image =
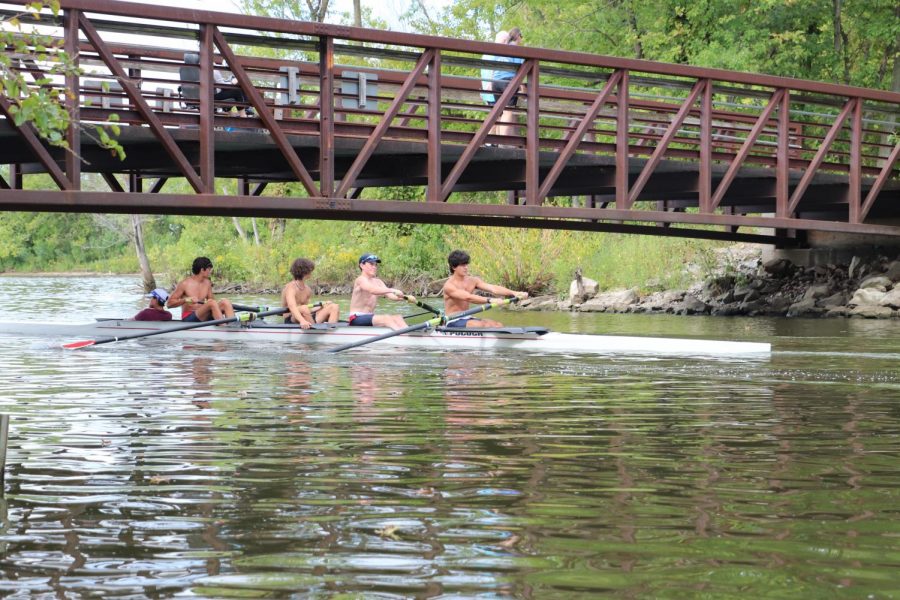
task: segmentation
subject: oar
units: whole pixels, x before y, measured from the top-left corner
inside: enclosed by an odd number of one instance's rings
[[[471,309],[445,317],[443,315],[424,321],[424,322],[367,339],[340,346],[329,350],[329,352],[335,353],[361,346],[404,334],[437,326],[450,321],[480,313],[495,307],[517,302],[518,298],[510,298],[498,301],[494,303],[487,303]]]
[[[417,299],[412,300],[414,297],[410,295],[404,295],[404,300],[405,300],[438,316],[442,316],[444,312],[433,307],[428,304]]]
[[[251,306],[233,303],[232,306],[235,311],[251,312],[258,313],[270,310],[270,307],[260,306]],[[324,302],[319,300],[318,302],[305,305],[313,311],[311,312],[316,312],[316,309],[321,308]]]
[[[232,304],[232,308],[236,311],[259,313],[269,309],[268,307],[258,306],[252,306],[233,303]],[[200,299],[197,301],[193,304],[205,304],[207,300],[205,299]]]
[[[169,329],[149,331],[115,337],[108,337],[91,340],[86,340],[65,344],[64,343],[63,348],[70,349],[75,349],[107,343],[134,339],[169,333],[176,332],[234,322],[249,320],[249,315],[242,315],[233,317],[199,322],[191,322]],[[257,319],[269,316],[283,314],[290,310],[287,308],[281,308],[259,313],[256,317]],[[316,304],[312,304],[308,307],[316,306]]]
[[[424,312],[416,313],[409,315],[403,315],[404,319],[407,319],[405,320],[416,318],[421,316],[433,314],[431,311],[426,311]]]
[[[244,305],[240,304],[236,304],[232,303],[233,310],[240,311],[258,313],[263,311],[267,309],[267,307],[253,306]]]

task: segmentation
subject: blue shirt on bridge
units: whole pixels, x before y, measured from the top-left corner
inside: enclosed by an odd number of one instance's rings
[[[515,74],[515,70],[510,71],[502,70],[494,70],[490,68],[481,68],[482,88],[484,91],[481,94],[482,99],[488,104],[492,104],[497,100],[492,91],[492,81],[509,81]],[[501,56],[483,55],[481,60],[487,60],[499,62],[504,62],[512,64],[520,64],[524,62],[524,59],[516,57]]]

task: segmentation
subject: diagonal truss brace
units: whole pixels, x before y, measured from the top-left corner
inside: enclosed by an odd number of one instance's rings
[[[527,74],[531,72],[534,59],[529,59],[520,65],[515,75],[497,101],[481,126],[467,146],[441,186],[441,200],[446,201],[460,177],[487,136],[490,129],[495,123],[505,109],[509,101],[521,85]]]
[[[623,71],[618,70],[609,77],[607,82],[588,110],[585,116],[569,139],[567,144],[542,182],[538,194],[537,203],[541,204],[563,171],[566,165],[579,146],[586,132],[591,126],[602,108],[607,102],[613,90],[619,83],[623,75]]]
[[[11,125],[16,128],[26,143],[46,169],[51,177],[61,190],[71,190],[77,188],[74,184],[62,170],[41,142],[32,125],[24,122],[22,126],[16,126],[12,114],[10,110],[12,103],[8,98],[0,96],[0,111]]]
[[[630,208],[638,198],[656,167],[662,159],[669,145],[676,135],[700,95],[711,82],[707,80],[698,80],[694,85],[688,97],[682,105],[639,175],[631,187],[626,208]]]
[[[434,49],[428,48],[419,58],[416,65],[406,78],[389,107],[344,176],[335,194],[336,197],[345,197],[389,128],[418,82],[427,67],[432,64],[435,53]]]
[[[876,180],[870,189],[860,210],[859,219],[859,223],[863,223],[872,207],[876,199],[884,185],[890,176],[894,165],[900,156],[900,143],[897,143],[890,154]]]
[[[854,109],[858,99],[851,98],[847,102],[823,140],[817,151],[793,192],[790,198],[787,214],[792,215],[795,211],[818,169],[843,126],[844,122]]]
[[[768,104],[759,117],[718,185],[711,199],[709,208],[710,212],[716,209],[719,205],[759,136],[767,124],[776,108],[781,105],[786,92],[786,88],[780,88],[775,91]]]
[[[322,195],[285,134],[266,105],[263,97],[253,84],[243,67],[217,27],[211,26],[213,33],[214,43],[227,62],[242,91],[254,107],[258,117],[269,131],[274,141],[292,170],[311,197],[318,197]]]
[[[149,106],[139,90],[130,79],[114,55],[102,40],[94,27],[84,15],[79,12],[79,26],[100,57],[117,79],[125,92],[169,155],[177,165],[182,173],[196,192],[201,193],[214,191],[205,189],[202,180],[157,116]]]

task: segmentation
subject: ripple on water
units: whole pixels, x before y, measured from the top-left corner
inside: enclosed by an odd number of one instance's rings
[[[896,369],[896,323],[835,333],[833,324],[752,320],[733,334],[734,321],[617,316],[508,314],[512,321],[543,318],[587,332],[740,337],[762,332],[778,350],[767,360],[605,356],[585,357],[473,352],[405,352],[384,348],[340,355],[262,344],[184,343],[161,338],[67,353],[36,338],[1,346],[0,409],[12,415],[5,495],[0,501],[0,592],[21,597],[97,595],[131,597],[190,595],[207,597],[364,595],[368,597],[597,597],[605,594],[650,597],[771,595],[880,597],[893,593],[898,566],[900,486],[894,458],[900,450],[900,377]],[[128,314],[141,306],[134,277],[56,282],[49,293],[28,280],[0,287],[0,304],[12,296],[37,298],[36,306],[69,306],[52,293],[104,298],[110,315]],[[95,309],[74,306],[72,320],[88,320]],[[21,318],[41,319],[44,312],[26,307]]]

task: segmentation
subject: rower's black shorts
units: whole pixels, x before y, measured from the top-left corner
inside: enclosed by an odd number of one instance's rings
[[[469,321],[478,321],[479,319],[472,317],[464,317],[451,321],[444,326],[446,328],[466,328]]]
[[[348,318],[348,322],[349,326],[373,326],[373,320],[374,314],[368,313],[357,313],[355,314],[351,314]]]

